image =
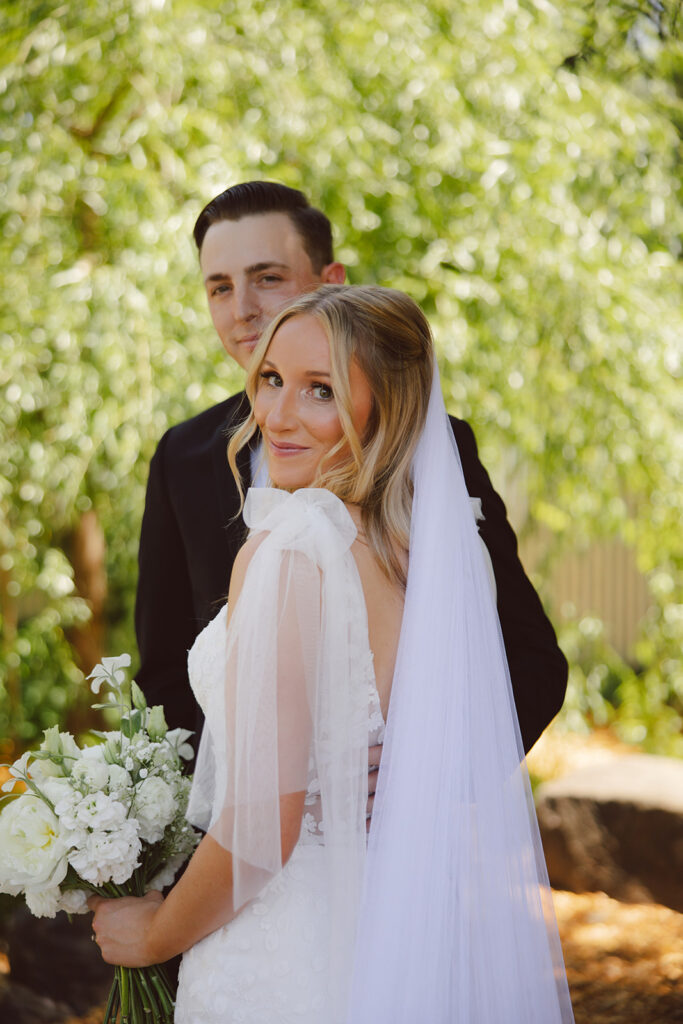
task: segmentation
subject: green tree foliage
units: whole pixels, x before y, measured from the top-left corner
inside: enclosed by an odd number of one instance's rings
[[[164,427],[224,397],[239,385],[210,327],[190,237],[194,219],[206,200],[232,182],[266,176],[303,189],[334,220],[338,252],[354,282],[373,281],[406,289],[423,305],[435,328],[450,408],[474,424],[485,462],[501,485],[523,474],[531,524],[544,524],[552,538],[547,558],[596,537],[621,536],[633,547],[653,593],[653,611],[633,656],[638,676],[578,625],[564,640],[576,663],[571,708],[589,716],[618,714],[627,731],[644,718],[652,741],[670,749],[680,733],[683,699],[680,531],[683,475],[680,401],[674,383],[681,361],[681,151],[683,75],[679,3],[550,3],[546,0],[371,0],[267,0],[84,0],[76,6],[51,0],[3,1],[0,73],[0,258],[5,282],[0,304],[2,418],[0,500],[1,663],[4,671],[0,733],[25,743],[73,704],[83,676],[71,640],[89,613],[86,589],[75,584],[74,546],[86,513],[94,511],[106,534],[109,584],[107,654],[131,648],[136,549],[147,464]]]

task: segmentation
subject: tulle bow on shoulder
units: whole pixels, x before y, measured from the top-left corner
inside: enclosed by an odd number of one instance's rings
[[[317,488],[304,488],[291,493],[273,488],[252,488],[247,493],[243,516],[252,533],[266,531],[271,534],[270,543],[284,550],[301,551],[321,567],[331,557],[343,555],[350,547],[357,535],[356,527],[343,502],[328,490]]]

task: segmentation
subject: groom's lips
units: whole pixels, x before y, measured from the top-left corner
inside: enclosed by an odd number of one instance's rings
[[[250,346],[253,349],[256,345],[261,335],[257,333],[255,334],[249,335],[238,339],[238,344],[242,345],[243,344]]]

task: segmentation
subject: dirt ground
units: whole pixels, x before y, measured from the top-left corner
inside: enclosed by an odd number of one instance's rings
[[[683,915],[657,905],[621,903],[602,894],[577,894],[557,890],[554,898],[576,1024],[676,1024],[683,1021]]]

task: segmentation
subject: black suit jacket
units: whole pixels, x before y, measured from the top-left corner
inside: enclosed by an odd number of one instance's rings
[[[169,726],[201,729],[201,719],[187,679],[187,653],[199,632],[216,614],[227,595],[233,560],[247,533],[239,511],[239,495],[226,459],[227,429],[242,420],[249,410],[245,394],[241,393],[166,431],[151,462],[140,542],[136,626],[141,663],[137,680],[150,703],[164,703]],[[567,664],[540,601],[519,560],[516,538],[507,520],[505,508],[478,457],[474,434],[466,422],[450,417],[469,495],[481,498],[484,518],[479,531],[490,553],[496,581],[499,614],[523,742],[527,751],[561,707],[566,688]],[[242,479],[250,480],[249,451],[240,452]]]

